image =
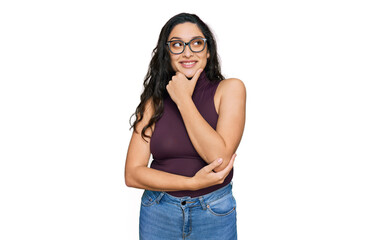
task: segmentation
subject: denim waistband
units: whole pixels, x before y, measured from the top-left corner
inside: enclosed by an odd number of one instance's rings
[[[190,196],[180,197],[176,197],[169,194],[165,192],[159,192],[153,191],[151,192],[158,193],[158,195],[155,200],[158,204],[161,200],[161,202],[165,202],[177,205],[179,205],[182,207],[190,207],[198,205],[201,205],[203,209],[206,209],[208,204],[215,201],[232,192],[233,181],[229,183],[229,184],[208,194],[192,198]],[[150,190],[146,190],[144,191],[148,191]]]

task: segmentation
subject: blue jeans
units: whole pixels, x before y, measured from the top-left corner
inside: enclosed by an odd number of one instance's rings
[[[232,192],[232,181],[231,183],[215,191],[205,195],[193,198],[188,196],[184,197],[174,197],[165,192],[153,191],[145,190],[141,198],[140,221],[139,231],[141,240],[178,240],[182,239],[197,240],[237,240],[236,211],[236,202]]]

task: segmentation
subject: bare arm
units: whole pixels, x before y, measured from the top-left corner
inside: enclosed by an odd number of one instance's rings
[[[242,137],[245,121],[246,90],[242,81],[238,79],[227,79],[222,81],[219,85],[218,90],[220,95],[219,116],[216,130],[213,129],[201,115],[193,102],[190,94],[186,94],[187,91],[183,91],[192,85],[192,81],[197,80],[199,75],[195,74],[194,79],[189,81],[178,72],[167,87],[168,92],[178,107],[186,127],[189,136],[193,145],[199,154],[207,163],[211,163],[214,159],[219,158],[225,159],[219,167],[215,168],[216,172],[223,170],[228,164],[231,157],[236,150]]]
[[[142,129],[146,125],[153,113],[151,102],[149,101],[146,105],[144,116],[142,121],[138,123],[137,128],[138,132],[133,131],[127,154],[125,168],[125,181],[127,186],[136,188],[160,191],[196,190],[210,186],[222,183],[232,168],[233,164],[233,160],[231,163],[224,171],[215,173],[212,170],[223,163],[217,161],[217,160],[201,169],[194,177],[187,177],[156,170],[148,167],[148,164],[150,156],[150,139],[147,138],[148,142],[144,141],[140,134]],[[148,128],[146,134],[150,135],[152,133]]]

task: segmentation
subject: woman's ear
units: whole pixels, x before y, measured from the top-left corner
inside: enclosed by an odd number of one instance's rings
[[[210,55],[209,51],[207,51],[207,59],[208,59]]]

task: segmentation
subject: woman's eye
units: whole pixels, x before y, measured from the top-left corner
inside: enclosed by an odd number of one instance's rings
[[[182,47],[182,43],[180,42],[173,42],[172,46],[177,48]]]
[[[202,45],[202,40],[195,40],[194,42],[193,40],[193,45]]]

